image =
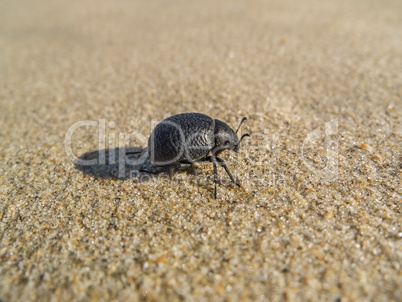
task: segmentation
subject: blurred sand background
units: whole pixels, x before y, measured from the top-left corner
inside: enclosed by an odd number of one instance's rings
[[[0,1],[0,107],[1,150],[0,301],[388,301],[402,301],[401,191],[402,2],[398,0],[369,1],[236,1],[14,1]],[[65,138],[68,128],[80,121],[106,122],[106,139],[134,131],[148,138],[153,122],[181,112],[201,112],[224,121],[235,128],[243,115],[249,118],[241,131],[253,133],[240,154],[226,156],[229,168],[244,186],[240,189],[227,183],[227,176],[221,168],[218,173],[226,183],[218,186],[218,200],[213,199],[212,164],[201,164],[168,178],[117,178],[118,165],[95,165],[82,168],[66,155]],[[74,131],[72,151],[83,159],[97,158],[100,152],[97,127],[87,126]],[[130,141],[130,147],[144,147],[144,140]]]

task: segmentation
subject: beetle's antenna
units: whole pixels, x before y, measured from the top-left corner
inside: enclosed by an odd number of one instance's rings
[[[243,117],[235,133],[236,133],[236,135],[239,130],[242,124],[246,119],[247,121],[247,117]]]
[[[243,138],[246,137],[250,137],[250,134],[246,133],[247,134],[242,135],[239,141],[238,145],[240,146],[240,144]]]
[[[242,141],[244,137],[250,137],[250,134],[246,133],[247,134],[242,135],[237,145],[235,146],[234,151],[237,152],[238,152],[238,151],[240,147],[241,141]]]

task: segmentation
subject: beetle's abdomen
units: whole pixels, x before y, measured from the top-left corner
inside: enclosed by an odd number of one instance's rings
[[[148,143],[148,151],[152,162],[157,165],[167,165],[182,162],[193,162],[207,155],[214,145],[214,120],[206,115],[197,113],[185,113],[170,117],[158,124],[151,134]]]

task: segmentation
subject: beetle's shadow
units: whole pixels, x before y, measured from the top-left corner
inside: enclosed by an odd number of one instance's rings
[[[75,163],[75,167],[87,175],[92,176],[96,179],[105,179],[122,180],[135,179],[139,182],[145,182],[150,180],[152,175],[159,175],[164,173],[172,177],[176,174],[183,172],[192,175],[197,175],[196,169],[190,165],[178,166],[165,168],[149,169],[146,165],[147,156],[144,149],[137,147],[132,148],[127,148],[103,149],[85,153],[78,158]],[[130,153],[138,153],[134,154],[127,155]]]
[[[139,171],[139,166],[129,165],[123,158],[123,163],[119,157],[127,152],[140,152],[143,150],[140,148],[134,148],[124,149],[116,148],[114,149],[102,149],[88,152],[80,156],[75,162],[75,167],[83,172],[87,175],[92,176],[97,179],[126,179],[130,178],[130,171],[135,170]],[[138,154],[134,154],[133,157],[139,158]]]

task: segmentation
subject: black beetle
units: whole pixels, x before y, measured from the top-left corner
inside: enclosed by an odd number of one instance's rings
[[[241,142],[243,138],[251,135],[245,134],[238,140],[237,133],[241,125],[248,118],[244,117],[241,121],[235,133],[226,123],[217,119],[213,119],[206,115],[198,113],[184,113],[169,117],[158,124],[150,135],[148,142],[148,152],[150,161],[153,166],[172,166],[180,164],[191,164],[195,162],[208,161],[213,163],[215,190],[214,196],[216,200],[216,189],[218,180],[217,169],[218,164],[224,168],[233,183],[240,187],[240,184],[235,181],[224,161],[218,157],[224,150],[231,150],[238,152]],[[151,171],[141,170],[147,172]]]

